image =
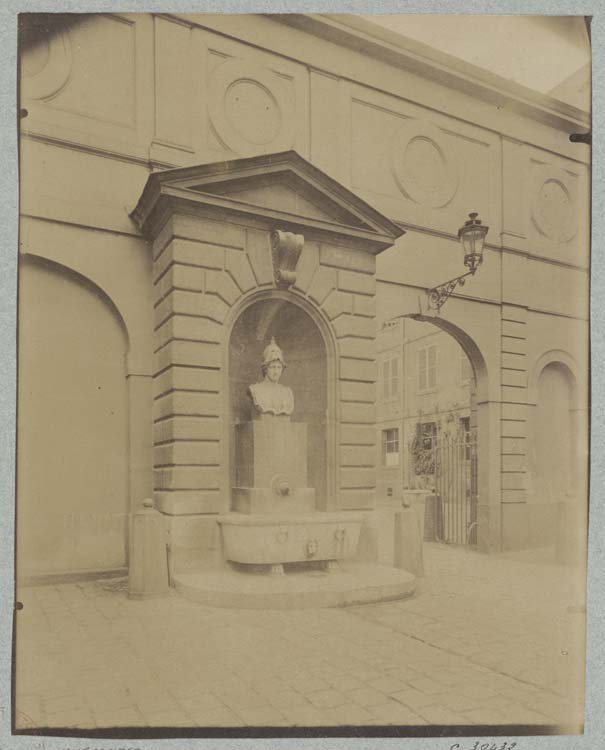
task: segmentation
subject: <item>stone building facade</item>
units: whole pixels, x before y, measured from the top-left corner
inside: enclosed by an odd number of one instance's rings
[[[308,340],[295,341],[293,356],[321,384],[308,417],[323,442],[314,459],[323,506],[371,511],[376,498],[376,333],[386,321],[402,316],[428,322],[455,338],[468,356],[475,377],[478,444],[478,547],[489,552],[552,540],[558,507],[584,518],[586,510],[589,235],[589,152],[568,135],[589,129],[589,112],[519,85],[352,16],[224,16],[119,14],[55,16],[51,25],[29,20],[21,56],[21,208],[19,294],[18,563],[20,576],[123,570],[127,566],[129,516],[151,495],[168,521],[173,545],[184,565],[217,549],[215,514],[228,509],[231,422],[238,417],[228,376],[243,349],[237,320],[263,327],[255,302],[288,300],[287,330],[314,323]],[[462,272],[457,230],[472,210],[489,226],[483,266],[437,313],[427,308],[425,290]],[[282,225],[306,235],[293,286],[281,288],[271,252],[271,233]]]

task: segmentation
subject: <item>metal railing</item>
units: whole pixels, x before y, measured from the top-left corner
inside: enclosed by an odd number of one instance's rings
[[[417,486],[423,485],[433,490],[435,494],[434,522],[434,540],[450,544],[456,544],[474,547],[477,542],[477,448],[475,431],[460,431],[441,433],[428,439],[417,439],[410,444],[408,450],[408,470],[414,478]]]

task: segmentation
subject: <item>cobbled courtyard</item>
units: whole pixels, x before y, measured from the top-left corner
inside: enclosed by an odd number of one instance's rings
[[[24,607],[17,615],[16,688],[16,728],[207,727],[261,727],[477,725],[557,725],[563,730],[577,731],[582,723],[584,655],[584,590],[582,572],[555,564],[549,551],[489,556],[429,543],[425,547],[426,575],[413,599],[336,609],[276,611],[217,609],[192,602],[174,593],[162,599],[140,601],[127,599],[127,582],[122,579],[21,588],[18,596]]]

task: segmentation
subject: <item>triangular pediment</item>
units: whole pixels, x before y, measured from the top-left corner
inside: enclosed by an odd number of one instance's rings
[[[309,190],[307,186],[294,175],[288,175],[281,178],[277,176],[263,184],[256,181],[247,186],[237,186],[230,183],[225,186],[225,195],[235,200],[249,204],[270,209],[275,209],[303,217],[338,223],[342,224],[370,228],[356,216],[342,209],[339,205],[329,201],[324,194]],[[209,190],[204,186],[192,189],[216,195],[221,194],[214,186]]]
[[[358,196],[293,151],[168,170],[151,174],[132,217],[144,228],[158,201],[162,199],[187,202],[191,205],[211,205],[224,211],[249,214],[300,227],[313,227],[319,231],[341,234],[351,233],[386,248],[405,232]]]

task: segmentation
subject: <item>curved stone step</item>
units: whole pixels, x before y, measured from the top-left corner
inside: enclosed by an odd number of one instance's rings
[[[327,572],[317,570],[290,572],[280,575],[244,572],[226,567],[201,571],[175,574],[173,584],[178,592],[187,598],[211,606],[226,608],[265,609],[292,609],[338,607],[397,599],[410,596],[415,592],[416,580],[413,575],[403,570],[369,563],[342,562],[338,569]]]

